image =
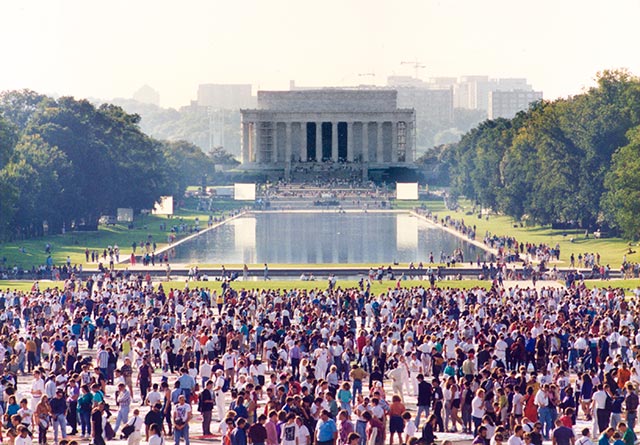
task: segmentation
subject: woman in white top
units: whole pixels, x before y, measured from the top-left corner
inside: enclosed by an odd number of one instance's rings
[[[161,426],[160,426],[156,424],[152,424],[150,427],[150,431],[151,435],[148,444],[151,445],[163,445],[164,441],[160,434],[161,434]]]
[[[144,424],[144,420],[138,415],[140,414],[139,409],[133,409],[133,416],[126,424],[134,426],[134,431],[129,435],[127,441],[127,445],[139,445],[141,441],[141,431]],[[151,437],[150,442],[151,444]]]
[[[485,412],[484,399],[485,393],[484,389],[480,388],[476,392],[476,394],[471,403],[472,407],[472,421],[473,419],[475,429],[474,434],[475,435],[479,426],[481,425]]]

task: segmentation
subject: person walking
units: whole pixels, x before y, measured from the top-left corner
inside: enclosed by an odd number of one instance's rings
[[[612,402],[612,399],[608,393],[608,385],[599,384],[597,387],[597,391],[592,395],[592,407],[595,411],[598,430],[601,432],[605,432],[609,426]]]
[[[144,420],[140,416],[140,412],[137,408],[133,410],[133,417],[126,424],[133,427],[133,431],[132,431],[127,438],[127,445],[140,445],[141,439],[141,432],[144,425]]]

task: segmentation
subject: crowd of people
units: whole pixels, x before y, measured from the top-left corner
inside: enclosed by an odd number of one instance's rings
[[[71,277],[62,289],[45,289],[36,282],[30,292],[0,290],[0,344],[3,429],[11,444],[26,445],[32,440],[46,445],[52,429],[55,445],[69,441],[68,435],[100,445],[123,433],[131,445],[138,445],[143,438],[152,445],[161,445],[164,436],[172,436],[176,445],[190,443],[194,422],[202,423],[202,435],[221,434],[224,445],[333,445],[434,444],[440,432],[460,432],[479,445],[540,443],[549,438],[556,445],[587,444],[590,436],[605,445],[620,437],[628,445],[636,423],[640,377],[638,305],[616,289],[589,289],[575,281],[570,288],[444,289],[433,287],[394,287],[374,295],[364,279],[356,288],[342,289],[339,282],[313,290],[242,289],[242,283],[233,283],[216,292],[187,284],[184,289],[168,289],[140,276],[108,273],[84,282]],[[587,431],[576,431],[576,420],[592,422]],[[17,383],[29,375],[27,391]]]

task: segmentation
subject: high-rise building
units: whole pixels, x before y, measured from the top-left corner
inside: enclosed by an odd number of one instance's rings
[[[513,116],[519,111],[527,108],[529,103],[542,98],[542,92],[535,92],[525,78],[504,78],[492,79],[484,75],[476,75],[472,76],[462,76],[459,81],[454,87],[454,107],[487,111],[487,118]],[[491,104],[491,95],[496,92],[512,93],[514,94],[495,95],[494,105]]]
[[[540,91],[529,91],[518,89],[506,91],[492,91],[489,96],[488,119],[505,118],[513,118],[519,111],[526,110],[531,103],[542,100],[544,94]]]
[[[419,121],[447,123],[451,122],[453,118],[453,86],[440,77],[440,82],[428,82],[408,76],[389,76],[387,79],[387,85],[397,90],[398,94],[397,98],[399,107],[404,108],[414,108],[416,115],[416,119]]]

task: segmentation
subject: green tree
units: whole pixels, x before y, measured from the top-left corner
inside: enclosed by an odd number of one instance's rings
[[[640,199],[640,125],[628,131],[629,143],[617,151],[613,156],[611,169],[606,176],[605,185],[607,191],[603,199],[603,204],[608,216],[607,221],[611,226],[618,227],[625,237],[636,240],[640,237]]]
[[[177,141],[173,142],[164,142],[162,145],[164,155],[177,181],[177,189],[183,192],[187,186],[201,183],[203,176],[209,176],[214,174],[215,166],[211,159],[198,146],[186,141]]]
[[[12,123],[0,116],[0,170],[4,167],[11,157],[13,150],[18,139],[18,135],[16,127]]]

